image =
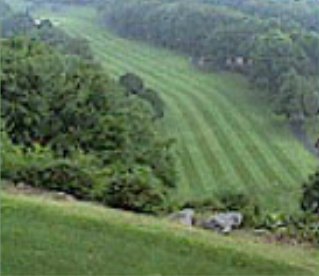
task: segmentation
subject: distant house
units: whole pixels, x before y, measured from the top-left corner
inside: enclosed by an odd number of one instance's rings
[[[232,58],[228,57],[226,60],[226,65],[227,67],[232,66],[233,63]]]
[[[225,61],[225,65],[227,69],[228,68],[232,70],[242,70],[246,69],[251,66],[253,65],[253,61],[251,58],[247,58],[242,56],[236,56],[234,57],[227,57]]]
[[[235,58],[235,64],[238,66],[244,66],[245,65],[245,61],[244,57],[240,56],[239,56]]]
[[[45,26],[50,27],[54,26],[53,25],[52,22],[48,19],[34,19],[34,25],[39,28],[41,28]]]
[[[38,27],[41,26],[42,20],[40,19],[34,19],[34,25]]]
[[[242,72],[253,65],[253,61],[251,58],[247,58],[243,56],[230,56],[225,59],[225,64],[223,60],[219,61],[216,57],[209,55],[204,56],[190,57],[190,61],[193,65],[202,70],[207,71],[220,67],[225,67],[229,70],[236,71],[240,71]]]
[[[198,58],[194,58],[192,63],[200,69],[203,70],[209,70],[213,68],[214,66],[214,58],[210,56],[202,56]]]

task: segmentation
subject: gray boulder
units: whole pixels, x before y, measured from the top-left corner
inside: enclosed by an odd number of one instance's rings
[[[20,190],[23,190],[29,187],[23,182],[20,182],[16,184],[16,188]]]
[[[220,213],[204,221],[201,225],[203,228],[212,230],[224,233],[228,233],[233,230],[233,229],[238,227],[242,224],[243,220],[243,216],[241,213],[237,212],[229,212],[225,213]]]
[[[171,214],[168,218],[172,221],[188,226],[192,226],[194,221],[194,217],[195,213],[193,209],[185,209],[175,213]]]
[[[53,192],[52,194],[52,198],[56,200],[69,201],[74,201],[75,199],[74,197],[70,195],[63,192]]]

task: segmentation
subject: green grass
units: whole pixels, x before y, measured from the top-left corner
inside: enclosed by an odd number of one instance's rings
[[[314,275],[319,272],[319,257],[318,252],[290,247],[256,243],[245,238],[224,237],[205,231],[185,228],[169,223],[163,219],[159,219],[103,208],[86,203],[56,202],[43,197],[35,197],[2,193],[1,200],[1,209],[2,215],[1,236],[2,246],[1,271],[2,275],[156,275]]]
[[[39,13],[56,21],[70,34],[85,37],[90,41],[96,57],[114,78],[130,71],[141,75],[148,85],[159,91],[166,104],[166,115],[162,126],[168,134],[177,138],[178,171],[180,177],[177,196],[178,200],[186,200],[213,197],[219,192],[228,191],[246,191],[260,200],[264,207],[274,210],[291,211],[296,210],[301,185],[317,165],[317,161],[294,139],[284,122],[274,117],[256,95],[258,91],[252,90],[246,80],[239,75],[224,73],[202,73],[191,67],[187,58],[170,51],[149,46],[143,43],[120,38],[98,26],[94,12],[88,9],[70,9],[61,14]]]

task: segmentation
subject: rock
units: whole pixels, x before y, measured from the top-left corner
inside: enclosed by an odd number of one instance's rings
[[[57,200],[73,201],[74,199],[74,197],[63,192],[57,192],[53,193],[53,198]]]
[[[234,229],[232,228],[235,228],[239,227],[242,223],[243,219],[243,215],[241,213],[237,212],[229,212],[225,213],[220,213],[203,222],[202,222],[201,226],[206,229],[208,229],[224,233],[228,233]]]
[[[175,213],[171,214],[169,217],[170,220],[188,226],[192,226],[194,221],[194,215],[195,213],[193,209],[185,209]]]
[[[24,182],[20,182],[18,183],[17,183],[16,187],[17,189],[21,189],[22,190],[27,188],[27,186]]]
[[[270,233],[269,232],[267,229],[254,229],[253,232],[255,235],[262,236]]]

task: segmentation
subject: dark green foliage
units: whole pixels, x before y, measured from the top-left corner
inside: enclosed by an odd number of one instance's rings
[[[304,92],[302,101],[303,107],[303,109],[306,115],[307,114],[309,116],[314,116],[319,113],[319,91],[314,91],[312,88],[305,93]]]
[[[303,195],[301,203],[301,206],[304,211],[315,213],[319,215],[319,171],[317,171],[314,175],[310,176],[309,181],[308,183],[304,185],[303,190]]]
[[[158,213],[159,211],[164,209],[166,198],[161,180],[152,176],[152,172],[149,168],[142,166],[135,166],[135,167],[126,169],[111,176],[110,183],[105,195],[105,200],[110,206],[127,210],[138,211],[142,211],[150,213]]]
[[[164,103],[160,97],[157,92],[152,89],[149,88],[145,88],[143,81],[140,77],[132,73],[128,73],[120,77],[119,82],[125,89],[128,95],[133,94],[138,96],[145,100],[152,106],[154,113],[154,118],[162,118],[164,115]]]
[[[290,69],[287,73],[282,75],[279,82],[280,87],[276,96],[276,112],[279,114],[285,114],[288,118],[294,115],[299,114],[303,114],[302,97],[303,92],[306,94],[306,91],[303,90],[306,86],[304,79],[299,76],[294,69]]]
[[[27,13],[17,13],[19,14],[10,13],[6,17],[2,18],[0,16],[0,26],[1,36],[6,38],[11,37],[22,35],[27,36],[31,38],[45,43],[55,48],[64,54],[79,56],[80,57],[87,60],[93,60],[93,55],[91,51],[90,47],[88,43],[85,39],[75,38],[70,37],[67,33],[57,27],[54,26],[50,20],[46,19],[40,20],[36,20]]]
[[[45,24],[46,20],[44,20],[39,27],[35,28],[29,35],[31,37],[47,44],[55,48],[61,52],[65,54],[78,56],[84,59],[89,60],[93,60],[93,55],[90,48],[88,41],[84,39],[80,38],[76,38],[71,37],[62,30],[54,26],[53,27],[50,23],[46,23]]]
[[[138,39],[168,48],[181,51],[191,56],[192,63],[202,70],[227,70],[240,72],[248,76],[252,83],[261,89],[278,114],[284,114],[289,117],[301,114],[313,117],[313,113],[303,109],[303,95],[308,93],[309,88],[315,90],[312,78],[318,78],[319,72],[319,31],[316,24],[319,17],[318,7],[312,1],[301,1],[297,4],[290,0],[285,4],[275,3],[266,0],[261,3],[254,1],[221,1],[217,0],[187,1],[176,0],[170,1],[149,1],[143,0],[121,1],[109,0],[99,7],[99,11],[105,23],[122,36]],[[287,74],[290,74],[291,70],[295,71],[298,84],[295,89],[289,89],[289,94],[284,87],[293,87],[296,83],[287,84]]]
[[[302,26],[308,30],[319,31],[319,19],[318,15],[319,11],[319,7],[316,0],[286,0],[280,1],[266,0],[262,1],[246,0],[200,0],[200,2],[209,4],[214,5],[220,5],[234,9],[239,10],[247,14],[257,16],[263,19],[267,19],[270,18],[275,19],[282,18],[281,24],[286,28],[291,28],[294,26]]]
[[[162,118],[164,115],[164,103],[162,99],[159,96],[157,92],[151,89],[148,88],[143,91],[143,92],[139,94],[139,96],[149,102],[153,108],[155,114],[155,118]]]
[[[77,167],[74,163],[63,160],[59,161],[55,161],[47,165],[42,168],[37,167],[30,167],[23,171],[20,171],[18,177],[17,181],[23,181],[33,186],[38,187],[44,188],[50,190],[59,191],[67,193],[72,195],[79,199],[91,199],[90,194],[94,186],[94,181],[89,173],[89,171],[85,171],[83,168]]]
[[[22,146],[13,144],[2,126],[1,135],[1,140],[2,144],[1,151],[2,162],[1,177],[12,181],[16,183],[21,182],[27,183],[35,187],[64,192],[71,194],[80,199],[94,199],[91,195],[94,188],[97,184],[97,172],[102,169],[97,166],[98,162],[89,156],[82,155],[78,153],[70,158],[57,158],[52,150],[48,147],[44,147],[38,144],[34,144],[32,149],[28,149]]]
[[[317,215],[307,213],[291,216],[278,213],[273,213],[271,214],[267,214],[261,218],[256,226],[260,229],[266,229],[279,241],[292,241],[302,243],[310,243],[316,246],[319,246],[319,220]]]
[[[129,93],[133,94],[137,94],[141,93],[144,89],[144,84],[142,79],[138,76],[132,73],[128,73],[120,77],[119,82],[127,91]]]
[[[1,115],[7,124],[3,131],[8,134],[2,176],[17,181],[24,181],[32,185],[71,193],[79,198],[93,199],[121,207],[138,211],[153,212],[164,208],[164,204],[168,197],[167,189],[174,187],[176,179],[171,141],[161,137],[153,120],[153,114],[145,102],[137,97],[127,97],[120,85],[108,77],[99,65],[75,57],[65,56],[43,44],[27,39],[18,38],[2,41],[1,70]],[[117,184],[123,192],[117,195]],[[114,193],[114,199],[104,196]],[[128,195],[130,200],[125,200]]]
[[[8,131],[14,142],[27,145],[37,142],[43,145],[50,145],[59,155],[63,155],[75,148],[81,147],[86,151],[90,149],[100,149],[99,138],[96,134],[103,131],[108,125],[104,124],[106,117],[101,118],[101,114],[107,111],[112,103],[111,94],[115,89],[116,84],[105,76],[98,66],[84,62],[75,58],[63,58],[56,52],[40,44],[16,39],[3,43],[1,91],[2,99],[2,116],[9,122]],[[87,136],[83,135],[84,130],[88,131]]]

